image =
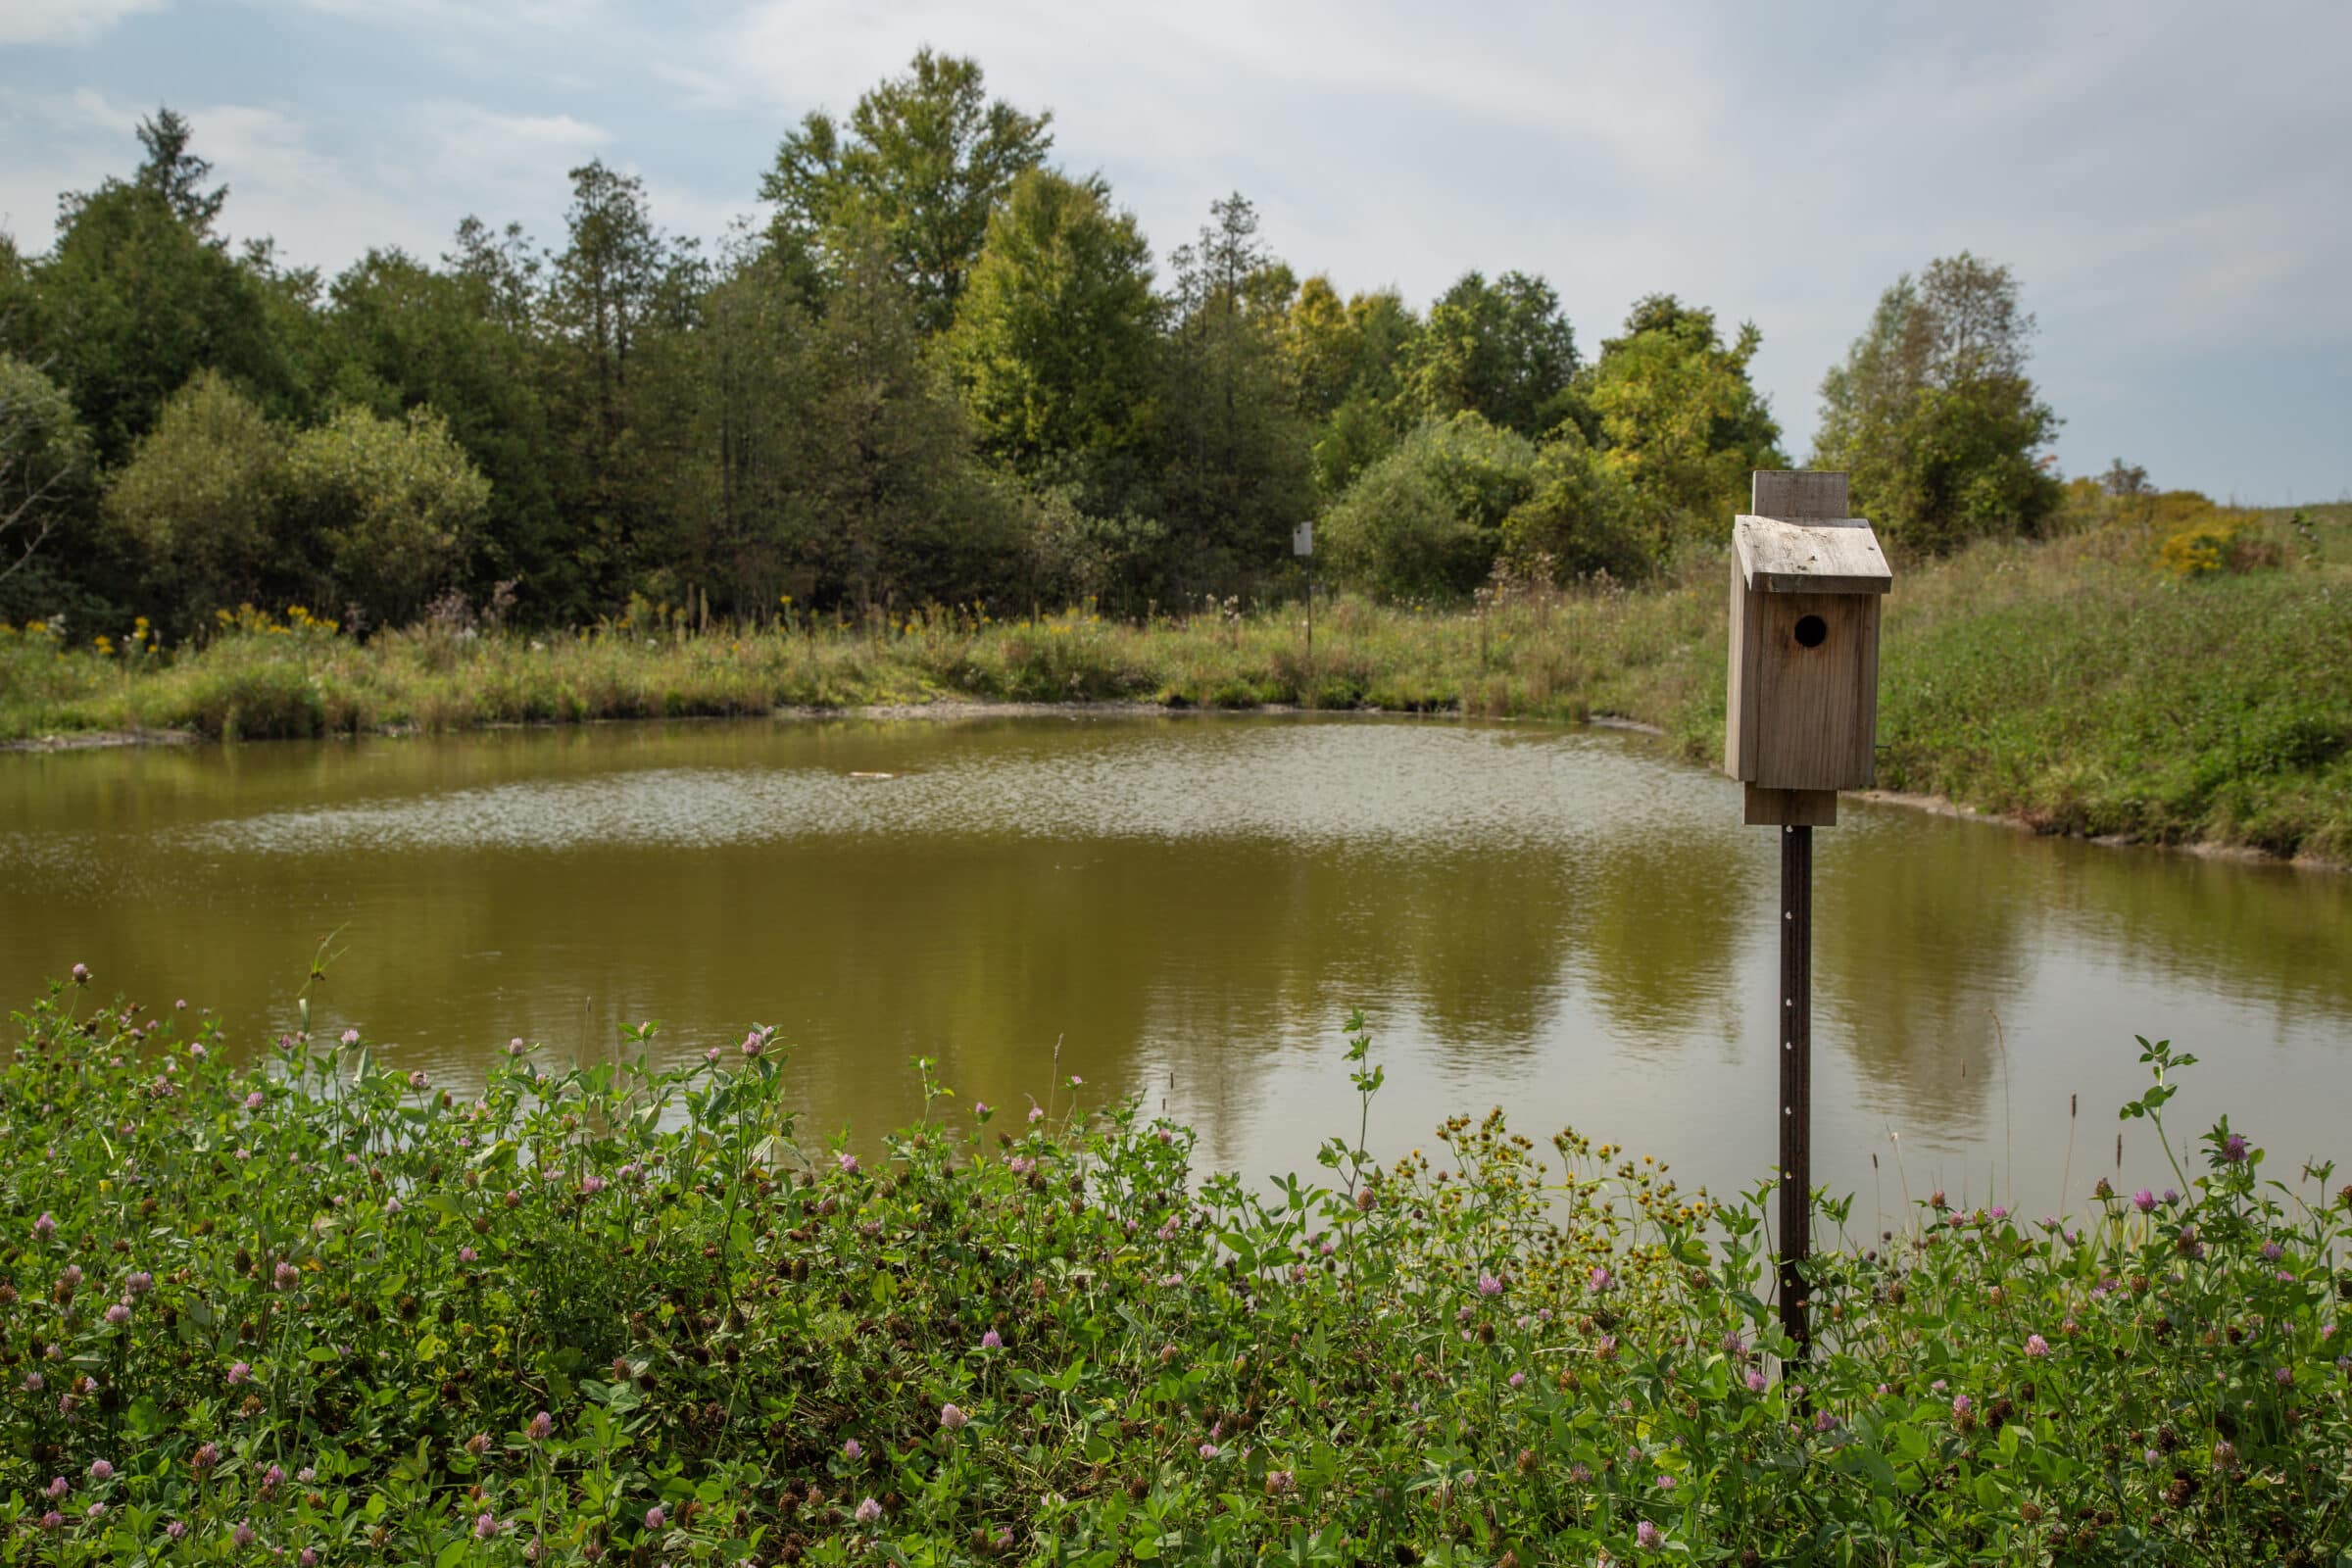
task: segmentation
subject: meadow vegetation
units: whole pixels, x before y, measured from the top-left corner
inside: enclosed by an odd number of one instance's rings
[[[1925,1196],[1903,1229],[1849,1236],[1847,1203],[1823,1200],[1809,1286],[1819,1343],[1799,1360],[1770,1302],[1769,1192],[1685,1192],[1662,1166],[1569,1130],[1539,1146],[1493,1113],[1446,1120],[1423,1149],[1376,1157],[1357,1135],[1330,1139],[1319,1171],[1255,1192],[1192,1164],[1193,1135],[1064,1080],[1030,1106],[964,1105],[919,1062],[925,1117],[870,1147],[803,1139],[779,1089],[783,1044],[764,1028],[685,1066],[549,1067],[519,1039],[477,1089],[436,1086],[349,1032],[286,1038],[245,1061],[201,1010],[97,1004],[82,971],[21,1014],[0,1096],[0,1562],[381,1562],[1294,1563],[1779,1562],[2343,1563],[2352,1529],[2352,1414],[2340,1333],[2351,1196],[2325,1165],[2278,1173],[2227,1120],[2176,1149],[2162,1115],[2187,1055],[2141,1042],[2150,1083],[2125,1114],[2152,1121],[2174,1169],[2170,1191],[2099,1192],[2090,1213],[2044,1219]],[[1340,1060],[1368,1107],[1382,1076],[1358,1031]]]
[[[358,641],[307,612],[223,613],[212,636],[170,650],[142,623],[85,639],[51,623],[0,630],[0,738],[161,728],[243,739],[639,717],[765,714],[777,709],[950,702],[1145,702],[1203,710],[1284,705],[1579,720],[1612,714],[1659,726],[1689,760],[1712,764],[1721,750],[1726,567],[1717,557],[1666,583],[1629,590],[1598,574],[1568,587],[1504,569],[1461,607],[1377,603],[1351,594],[1318,604],[1310,656],[1303,605],[1220,601],[1130,623],[1084,608],[1001,622],[977,608],[929,607],[902,618],[811,614],[786,605],[760,623],[721,624],[644,603],[574,634],[522,633],[500,625],[501,608],[448,600],[417,625]],[[1899,569],[1884,634],[1880,782],[1890,789],[1938,794],[2060,831],[2352,860],[2352,508],[2252,514],[2179,495],[2130,505],[2084,490],[2069,528],[2043,543],[1995,540]]]

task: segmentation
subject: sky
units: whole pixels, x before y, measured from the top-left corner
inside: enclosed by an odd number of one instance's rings
[[[560,242],[569,168],[595,157],[643,177],[662,227],[710,240],[747,213],[780,136],[813,108],[840,114],[924,45],[979,59],[994,94],[1054,116],[1055,163],[1105,177],[1163,257],[1200,228],[1211,201],[1237,189],[1259,207],[1262,237],[1302,275],[1325,271],[1344,292],[1392,285],[1422,306],[1466,270],[1539,271],[1553,283],[1589,354],[1643,294],[1668,291],[1763,331],[1755,372],[1801,462],[1817,418],[1817,388],[1895,277],[1964,249],[2012,267],[2039,322],[2033,370],[2065,422],[2057,448],[2064,472],[2093,474],[2121,456],[2162,484],[2263,505],[2352,497],[2352,4],[1463,4],[1072,0],[905,4],[889,0],[0,0],[0,223],[28,251],[49,243],[58,196],[135,167],[137,119],[165,102],[184,113],[231,195],[222,223],[233,235],[273,235],[285,261],[335,270],[374,245],[436,257],[468,213]]]

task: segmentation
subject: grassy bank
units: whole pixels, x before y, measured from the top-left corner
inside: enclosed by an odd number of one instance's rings
[[[1013,624],[946,610],[855,628],[789,615],[760,629],[705,631],[659,612],[564,636],[535,637],[431,625],[355,643],[313,620],[249,615],[194,650],[165,658],[136,636],[103,647],[44,627],[0,635],[0,738],[161,727],[250,739],[375,729],[715,714],[959,699],[1037,702],[1144,701],[1208,709],[1282,704],[1578,719],[1608,712],[1659,724],[1691,759],[1711,761],[1721,745],[1726,593],[1720,565],[1642,591],[1506,589],[1460,612],[1340,602],[1319,612],[1310,657],[1298,607],[1254,613],[1207,612],[1133,625],[1075,612]],[[1893,789],[1941,794],[2057,830],[2174,843],[2213,843],[2352,862],[2352,508],[2321,508],[2298,529],[2279,516],[2254,520],[2213,553],[2217,569],[2182,577],[2177,522],[2102,526],[2043,544],[1988,544],[1901,575],[1887,611],[1883,662],[1882,783]]]
[[[934,1112],[868,1162],[800,1140],[778,1089],[782,1045],[760,1031],[708,1066],[549,1071],[521,1041],[480,1093],[457,1096],[379,1060],[360,1039],[294,1041],[241,1068],[200,1013],[103,1006],[71,986],[27,1011],[0,1082],[0,1562],[891,1563],[2352,1562],[2352,1428],[2339,1332],[2350,1191],[2330,1196],[2328,1171],[2273,1172],[2225,1125],[2178,1149],[2179,1192],[2113,1198],[2066,1224],[1924,1201],[1907,1231],[1850,1241],[1827,1205],[1811,1293],[1824,1342],[1796,1367],[1770,1309],[1762,1191],[1729,1200],[1678,1190],[1662,1169],[1566,1132],[1542,1151],[1493,1115],[1439,1127],[1428,1151],[1382,1162],[1338,1137],[1318,1173],[1259,1196],[1192,1169],[1186,1129],[1089,1104],[1074,1079],[1034,1108],[965,1106],[924,1078]],[[2152,1049],[2150,1116],[2182,1062]],[[1376,1071],[1359,1034],[1343,1064],[1369,1096]]]

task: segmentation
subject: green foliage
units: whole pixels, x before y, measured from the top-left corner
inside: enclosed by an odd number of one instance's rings
[[[451,434],[491,483],[489,509],[462,581],[470,593],[485,598],[499,580],[523,582],[542,614],[584,612],[584,603],[567,603],[562,518],[555,504],[560,466],[552,438],[538,360],[527,332],[526,279],[510,284],[490,270],[498,258],[477,226],[470,237],[481,269],[435,270],[396,251],[371,251],[333,281],[325,314],[335,370],[330,389],[339,401],[393,418],[426,406],[446,416]]]
[[[1159,509],[1175,557],[1168,587],[1179,598],[1250,578],[1283,558],[1291,531],[1311,510],[1312,492],[1302,424],[1283,378],[1281,337],[1295,284],[1258,237],[1256,210],[1238,193],[1212,204],[1210,222],[1172,258],[1176,278],[1173,332],[1164,352],[1160,427],[1164,463]]]
[[[1459,598],[1484,580],[1501,546],[1504,519],[1534,492],[1538,450],[1525,437],[1467,413],[1418,425],[1392,453],[1372,464],[1323,515],[1317,542],[1339,579],[1393,599]]]
[[[834,267],[868,243],[878,243],[916,299],[916,317],[928,332],[944,329],[952,321],[968,273],[982,251],[992,211],[1024,172],[1040,168],[1052,144],[1050,113],[1030,116],[985,94],[984,74],[976,60],[937,53],[927,46],[917,51],[906,74],[884,82],[860,97],[844,128],[821,111],[811,112],[783,140],[760,187],[761,199],[777,205],[773,241],[787,257],[823,256]]]
[[[2025,372],[2034,318],[2018,306],[2018,286],[2010,270],[1964,254],[1933,263],[1918,284],[1905,275],[1882,297],[1869,327],[1825,379],[1814,465],[1849,471],[1856,510],[1871,518],[1884,537],[1906,550],[1941,554],[1975,538],[2036,533],[2060,506],[2064,493],[2041,456],[2060,423]]]
[[[282,349],[269,337],[270,311],[263,286],[249,270],[180,220],[165,195],[142,186],[113,182],[69,205],[54,251],[34,270],[24,320],[11,326],[24,351],[72,390],[103,461],[120,461],[157,419],[168,397],[203,369],[214,368],[255,391],[266,405],[291,409],[295,378]]]
[[[346,595],[371,625],[399,625],[417,614],[429,595],[450,586],[488,509],[489,487],[436,413],[418,408],[400,420],[387,419],[362,409],[344,409],[325,424],[295,435],[286,458],[287,503],[321,548],[332,591]]]
[[[73,535],[92,488],[93,457],[90,440],[67,393],[33,365],[0,351],[0,607],[7,606],[37,581],[46,586],[47,572],[27,572],[44,547],[87,545]]]
[[[1149,249],[1132,216],[1112,210],[1107,186],[1098,177],[1081,181],[1040,169],[1021,173],[988,221],[987,236],[943,345],[971,411],[981,449],[1030,479],[1094,481],[1093,489],[1132,456],[1149,434],[1158,309],[1152,294]]]
[[[21,1040],[0,1072],[0,1202],[18,1230],[0,1269],[17,1360],[0,1401],[9,1551],[86,1563],[271,1552],[445,1564],[667,1560],[1254,1561],[1274,1543],[1291,1562],[1737,1560],[2324,1560],[2343,1538],[2352,1433],[2338,1345],[2348,1206],[2326,1163],[2280,1172],[2226,1120],[2175,1151],[2163,1115],[2188,1054],[2141,1041],[2149,1087],[2132,1105],[2176,1163],[2177,1191],[2100,1196],[2090,1215],[2039,1221],[1930,1200],[1880,1247],[1818,1239],[1806,1281],[1821,1338],[1800,1366],[1772,1310],[1767,1183],[1730,1200],[1682,1191],[1662,1168],[1564,1130],[1544,1151],[1494,1113],[1441,1122],[1428,1154],[1380,1159],[1363,1137],[1383,1078],[1359,1016],[1342,1061],[1364,1109],[1357,1131],[1262,1195],[1193,1165],[1193,1133],[1056,1083],[1025,1123],[958,1105],[918,1059],[922,1120],[857,1148],[804,1140],[786,1092],[785,1049],[765,1027],[685,1068],[655,1065],[656,1025],[628,1030],[629,1060],[552,1070],[526,1042],[463,1097],[386,1064],[361,1034],[300,1031],[243,1066],[215,1019],[87,1004],[83,972],[18,1016]]]
[[[1481,272],[1466,272],[1431,307],[1426,322],[1404,350],[1403,376],[1418,412],[1436,418],[1469,411],[1531,439],[1539,438],[1579,411],[1573,384],[1579,365],[1573,330],[1561,312],[1555,291],[1544,278],[1509,270],[1490,284]]]
[[[166,624],[178,633],[209,624],[213,611],[270,599],[301,580],[285,560],[284,507],[288,485],[286,437],[250,399],[216,371],[203,371],[166,404],[159,421],[112,477],[105,502],[109,521],[136,554],[143,587],[152,598],[170,601],[176,612]]]
[[[1751,471],[1788,466],[1778,447],[1779,427],[1749,378],[1749,368],[1762,336],[1752,323],[1742,325],[1735,345],[1725,346],[1711,311],[1685,306],[1669,294],[1641,300],[1629,316],[1624,336],[1608,340],[1582,384],[1610,466],[1673,518],[1676,533],[1713,543],[1725,537],[1731,516],[1746,509]]]
[[[1503,520],[1500,533],[1501,550],[1517,571],[1562,581],[1604,575],[1622,584],[1639,581],[1653,571],[1668,525],[1665,506],[1639,488],[1610,456],[1594,452],[1571,423],[1538,451],[1527,493]]]

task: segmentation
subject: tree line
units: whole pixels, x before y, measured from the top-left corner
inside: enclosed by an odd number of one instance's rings
[[[640,180],[598,160],[575,170],[560,247],[467,217],[437,263],[378,248],[330,278],[220,228],[227,196],[169,107],[142,123],[136,172],[63,198],[53,243],[34,253],[0,235],[0,614],[199,629],[219,607],[298,602],[365,627],[404,623],[454,593],[542,624],[585,623],[638,599],[755,618],[785,605],[851,615],[939,602],[1020,610],[1091,599],[1114,613],[1294,591],[1293,527],[1318,518],[1318,574],[1389,596],[1447,600],[1500,572],[1637,580],[1720,544],[1753,467],[1788,466],[1778,423],[1748,375],[1761,334],[1667,294],[1644,297],[1588,358],[1549,282],[1533,271],[1467,272],[1421,312],[1391,288],[1349,293],[1278,258],[1244,196],[1226,196],[1163,265],[1102,178],[1055,166],[1052,118],[990,97],[977,63],[925,50],[840,118],[813,112],[784,136],[758,185],[766,216],[708,247],[661,228]],[[1857,502],[1899,548],[1939,551],[1982,533],[2034,531],[2060,498],[2044,451],[2058,423],[2026,373],[2032,323],[2008,270],[1964,254],[1896,282],[1825,386],[1816,464],[1850,468]]]

